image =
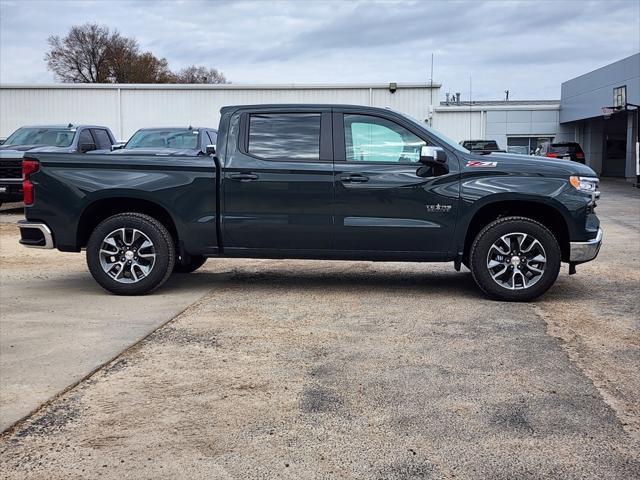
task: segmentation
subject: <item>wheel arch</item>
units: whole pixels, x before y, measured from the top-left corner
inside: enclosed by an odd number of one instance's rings
[[[135,197],[122,196],[120,197],[110,197],[97,199],[85,207],[80,216],[77,227],[77,235],[76,237],[79,248],[86,247],[90,234],[100,222],[116,214],[129,212],[142,213],[151,216],[163,224],[171,234],[176,245],[179,245],[179,236],[176,223],[169,212],[164,206],[152,201]]]
[[[540,223],[550,230],[557,240],[562,254],[562,261],[568,261],[570,248],[570,238],[569,225],[561,209],[547,202],[534,199],[516,200],[497,199],[481,206],[474,212],[468,224],[464,237],[463,258],[468,259],[470,248],[475,238],[482,228],[498,218],[509,216],[516,216],[527,217]]]

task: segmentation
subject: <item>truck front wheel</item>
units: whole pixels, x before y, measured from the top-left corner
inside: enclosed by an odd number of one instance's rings
[[[162,223],[150,216],[138,213],[121,213],[108,218],[100,223],[93,231],[87,244],[86,253],[88,267],[93,277],[103,288],[117,295],[141,295],[149,293],[159,287],[169,278],[175,263],[175,248],[172,236]]]
[[[561,252],[556,238],[545,226],[529,218],[513,216],[501,218],[487,225],[476,237],[470,251],[470,266],[474,280],[485,293],[496,299],[510,301],[529,301],[541,295],[551,287],[558,276],[561,260]]]

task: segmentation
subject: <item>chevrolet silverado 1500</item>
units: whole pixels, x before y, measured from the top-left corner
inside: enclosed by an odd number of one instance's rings
[[[379,108],[338,105],[253,105],[222,108],[216,148],[199,157],[115,154],[75,155],[52,153],[28,153],[23,164],[26,220],[19,222],[22,245],[78,252],[85,248],[88,267],[97,282],[112,293],[130,295],[145,294],[159,287],[173,271],[193,272],[209,257],[340,259],[378,261],[453,262],[456,269],[466,264],[482,292],[502,300],[530,300],[544,293],[555,282],[562,261],[568,262],[572,274],[577,264],[596,258],[603,237],[595,211],[599,182],[591,168],[574,162],[504,154],[475,155],[437,132],[397,112]]]

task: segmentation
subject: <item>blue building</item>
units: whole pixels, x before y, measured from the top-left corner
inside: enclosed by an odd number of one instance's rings
[[[597,173],[603,176],[621,177],[633,180],[640,175],[638,133],[638,105],[640,105],[640,52],[598,69],[562,83],[559,116],[559,126],[555,141],[578,141],[584,149],[587,162]]]

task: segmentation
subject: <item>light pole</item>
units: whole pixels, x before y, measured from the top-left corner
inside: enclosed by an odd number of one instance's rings
[[[629,103],[625,103],[625,109],[628,109],[628,107],[634,107],[635,111],[636,121],[636,140],[635,144],[636,176],[636,182],[635,186],[640,189],[640,106],[636,104]]]

